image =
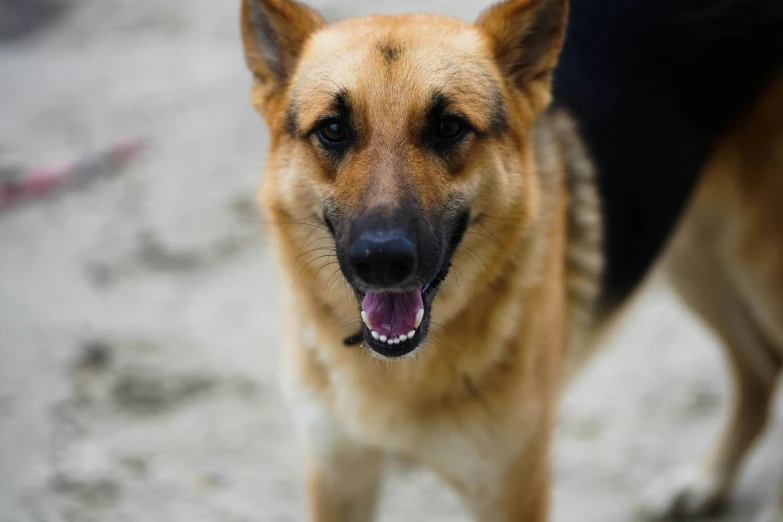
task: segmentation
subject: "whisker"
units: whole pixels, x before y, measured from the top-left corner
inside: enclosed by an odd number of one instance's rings
[[[497,241],[498,245],[502,247],[502,245],[495,234],[493,234],[491,230],[482,222],[478,222],[477,224],[481,226],[483,230]]]
[[[302,248],[307,248],[314,243],[321,240],[327,239],[331,240],[333,238],[330,236],[321,236],[311,241],[306,245]],[[308,236],[309,238],[309,233]]]
[[[295,262],[301,258],[302,257],[310,253],[318,251],[328,251],[332,253],[336,253],[336,250],[334,248],[326,247],[320,247],[313,249],[303,253],[291,259],[289,262]]]
[[[445,344],[440,338],[437,332],[432,331],[428,337],[427,341],[432,341],[424,344],[430,345],[431,344],[430,348],[434,347],[441,351],[449,351]],[[428,350],[434,355],[438,355],[432,349]]]
[[[329,254],[325,255],[319,256],[311,260],[306,264],[305,264],[295,278],[292,284],[292,288],[294,287],[298,279],[302,273],[310,264],[319,259],[332,256],[331,254]]]
[[[500,223],[490,220],[483,220],[483,219],[475,224],[478,224],[484,225],[488,224],[494,226],[492,227],[503,229],[516,228],[519,226],[518,223],[507,223],[509,224]]]
[[[343,276],[342,280],[344,292],[347,299],[350,299],[351,297],[352,290],[351,289],[350,284],[347,279]]]
[[[495,219],[506,219],[511,220],[518,219],[526,217],[526,214],[514,214],[498,215],[494,215],[482,213],[479,217],[479,221],[483,221],[483,218],[487,217]]]
[[[262,219],[261,223],[267,224],[271,226],[309,226],[317,228],[329,233],[330,233],[329,229],[325,226],[320,223],[302,222],[281,222],[277,223],[269,222],[264,222]]]
[[[490,239],[500,246],[502,246],[500,241],[498,239],[492,232],[488,230],[482,222],[479,222],[470,226],[466,232],[467,233],[481,235]],[[476,225],[480,225],[486,233],[486,235],[481,233],[474,230],[469,230]]]
[[[466,252],[459,251],[454,252],[454,257],[457,258],[458,256],[470,254],[470,252],[464,251]],[[470,259],[476,264],[477,268],[481,269],[481,266],[475,258],[471,255],[467,257]]]
[[[313,234],[314,233],[318,230],[321,230],[314,227],[311,227],[310,231],[307,234],[303,240],[301,245],[300,246],[300,250],[302,250],[309,247],[310,243],[309,242],[306,246],[305,244]],[[326,236],[321,236],[324,237],[328,237],[328,235]]]
[[[458,272],[459,272],[460,277],[463,277],[464,279],[464,274],[461,270],[456,264],[452,263],[452,268],[453,268]],[[456,278],[456,273],[455,276]]]
[[[328,295],[330,291],[332,286],[338,281],[339,281],[341,271],[340,267],[337,267],[334,272],[330,275],[326,282],[326,286],[325,295]],[[329,281],[336,275],[338,275],[338,277],[334,279],[330,285]]]
[[[452,334],[454,334],[454,332],[441,324],[435,322],[430,319],[430,324],[438,327],[443,329],[443,330]],[[435,333],[437,332],[432,332]]]
[[[327,266],[332,265],[337,263],[337,261],[331,261],[333,262],[328,262],[323,265],[317,270],[314,278],[313,285],[315,285],[315,283],[321,270],[322,270]]]
[[[337,84],[334,80],[325,73],[322,73],[323,76],[327,79],[333,84],[334,84],[338,91],[343,91],[344,89]],[[335,94],[333,93],[328,93],[331,94]]]
[[[457,273],[451,272],[448,274],[455,279],[457,287],[459,288],[460,286],[459,279],[456,274]],[[452,267],[455,268],[457,268],[453,265],[452,263]]]
[[[361,318],[354,317],[340,324],[341,327],[349,324],[361,322]]]
[[[459,245],[459,248],[463,248],[473,253],[484,265],[485,269],[488,269],[488,266],[478,254],[472,249],[464,245]]]
[[[468,230],[463,233],[466,235],[470,234],[480,236],[491,240],[497,244],[497,245],[501,246],[501,243],[495,238],[488,235],[473,231]]]
[[[464,65],[467,58],[464,58],[461,64],[455,68],[453,74],[444,81],[437,90],[437,94],[442,94],[443,91],[454,78],[462,69]]]

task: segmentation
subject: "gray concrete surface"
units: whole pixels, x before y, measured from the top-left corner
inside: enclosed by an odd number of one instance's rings
[[[275,522],[302,520],[299,460],[288,415],[277,390],[278,336],[277,283],[251,201],[265,153],[266,131],[247,103],[249,79],[239,51],[235,0],[75,0],[35,32],[33,23],[0,39],[0,146],[33,163],[62,160],[129,135],[149,135],[154,146],[123,176],[0,215],[0,522],[108,521]],[[660,472],[704,455],[720,420],[727,391],[717,344],[657,282],[564,398],[555,453],[554,521],[623,522],[634,520],[634,504],[643,487]],[[394,466],[390,471],[380,521],[467,521],[455,496],[425,471]],[[721,520],[745,521],[776,488],[783,464],[783,432],[778,424],[757,450],[742,480],[733,512]],[[485,3],[404,0],[377,2],[323,0],[317,4],[330,19],[371,12],[434,11],[472,18]],[[51,5],[52,0],[2,0],[5,10],[15,1]]]

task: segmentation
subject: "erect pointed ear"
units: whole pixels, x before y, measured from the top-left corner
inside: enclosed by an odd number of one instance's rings
[[[242,0],[241,15],[241,30],[245,55],[248,66],[260,82],[271,87],[277,87],[285,84],[295,67],[303,47],[310,35],[326,23],[322,16],[312,9],[293,0]]]
[[[549,88],[550,74],[555,65],[564,37],[568,7],[568,0],[507,0],[489,7],[482,13],[476,23],[491,39],[495,58],[503,73],[511,83],[524,90],[536,87],[535,83],[544,80],[543,88]]]

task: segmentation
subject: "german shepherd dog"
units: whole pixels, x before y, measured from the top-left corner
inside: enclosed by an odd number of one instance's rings
[[[487,522],[547,521],[550,499],[551,443],[560,388],[633,295],[656,260],[661,257],[684,300],[723,338],[737,387],[728,423],[709,461],[651,491],[647,504],[651,517],[697,516],[717,508],[729,497],[739,465],[764,426],[783,359],[783,74],[783,10],[775,1],[627,0],[574,1],[569,15],[567,0],[508,0],[486,9],[475,23],[431,15],[375,16],[329,24],[315,11],[291,0],[242,0],[241,24],[244,52],[253,77],[252,102],[270,129],[270,149],[259,195],[287,284],[283,333],[285,386],[306,442],[308,517],[313,522],[369,521],[373,518],[385,454],[405,456],[431,468],[458,492],[476,519]],[[783,498],[765,511],[765,521],[783,522]]]

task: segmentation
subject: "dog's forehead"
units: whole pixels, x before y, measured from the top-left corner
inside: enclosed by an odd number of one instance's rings
[[[303,111],[330,104],[337,92],[347,93],[352,100],[385,113],[392,109],[402,112],[429,102],[434,94],[444,94],[457,102],[480,104],[487,94],[497,92],[501,81],[484,36],[472,25],[459,20],[431,15],[406,15],[402,16],[377,16],[349,20],[328,27],[315,34],[307,47],[293,81],[292,99]]]
[[[308,50],[308,54],[317,59],[329,59],[338,56],[342,59],[350,58],[346,54],[363,55],[366,59],[373,50],[380,51],[381,62],[392,63],[401,59],[406,55],[410,58],[424,59],[436,53],[450,55],[478,56],[487,50],[482,37],[474,25],[455,19],[433,15],[417,14],[392,16],[379,15],[352,19],[328,26],[314,35],[312,44]]]

